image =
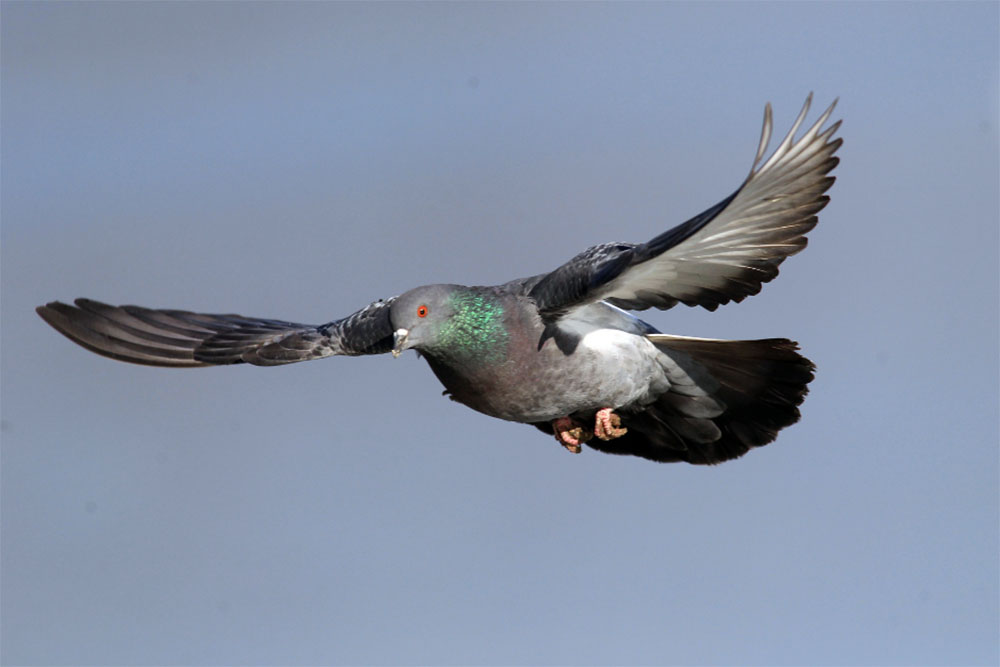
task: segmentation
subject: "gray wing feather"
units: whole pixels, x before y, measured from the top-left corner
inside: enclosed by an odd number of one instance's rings
[[[170,367],[192,367],[246,363],[264,366],[285,364],[336,355],[380,354],[391,350],[393,333],[389,317],[389,309],[393,299],[377,301],[345,318],[318,326],[269,319],[251,318],[233,314],[201,314],[184,311],[151,309],[135,306],[112,306],[88,299],[76,299],[73,306],[55,301],[37,308],[38,314],[58,331],[85,348],[109,358],[140,364]]]
[[[772,132],[771,105],[766,105],[761,138],[750,175],[736,192],[701,214],[643,244],[614,243],[591,247],[554,271],[531,282],[530,292],[544,318],[551,321],[578,305],[604,299],[624,309],[669,308],[679,302],[714,310],[720,305],[758,293],[764,283],[776,277],[781,261],[806,247],[806,235],[817,223],[816,215],[830,199],[824,194],[836,179],[827,175],[839,163],[834,154],[843,141],[832,137],[840,125],[839,121],[823,130],[836,104],[836,100],[799,139],[794,138],[811,105],[811,93],[790,131],[767,161],[762,163]]]

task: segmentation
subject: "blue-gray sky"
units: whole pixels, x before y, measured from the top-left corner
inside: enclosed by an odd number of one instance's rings
[[[3,3],[2,10],[2,659],[5,664],[655,663],[664,664],[995,664],[998,659],[998,4],[124,4]],[[760,295],[711,313],[679,308],[645,315],[662,330],[699,337],[794,337],[820,368],[800,421],[765,448],[717,468],[666,465],[587,452],[575,457],[532,428],[489,419],[441,398],[438,382],[416,356],[333,359],[273,369],[241,367],[175,371],[118,364],[75,347],[35,317],[35,305],[84,295],[105,301],[321,322],[422,283],[488,284],[545,271],[595,242],[645,240],[729,195],[750,169],[765,101],[774,103],[776,131],[783,134],[811,89],[820,109],[838,95],[844,142],[832,199],[808,245]]]

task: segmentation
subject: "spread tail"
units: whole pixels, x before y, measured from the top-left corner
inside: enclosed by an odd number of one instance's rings
[[[681,461],[697,464],[713,464],[740,457],[750,449],[772,443],[780,430],[798,421],[800,417],[799,407],[808,391],[807,385],[814,377],[815,366],[797,352],[797,343],[786,339],[735,341],[690,338],[656,334],[647,336],[669,359],[665,364],[683,379],[641,412],[620,415],[629,432],[623,437],[606,441],[595,439],[586,444],[603,452],[635,455],[662,462]]]

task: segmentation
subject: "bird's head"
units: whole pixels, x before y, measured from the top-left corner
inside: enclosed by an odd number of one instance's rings
[[[480,362],[501,359],[505,353],[508,335],[504,325],[504,307],[495,293],[483,288],[473,288],[456,285],[431,285],[414,289],[397,297],[391,307],[390,318],[394,333],[393,355],[397,356],[406,349],[412,349],[440,358],[467,359],[475,356]]]
[[[397,357],[405,350],[410,349],[423,350],[432,349],[440,344],[442,329],[456,313],[453,295],[462,287],[454,285],[430,285],[416,288],[405,293],[396,298],[391,307],[390,318],[394,333],[393,357]]]

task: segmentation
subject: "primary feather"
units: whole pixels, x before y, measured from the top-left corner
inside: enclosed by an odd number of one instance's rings
[[[35,309],[46,322],[75,342],[96,353],[118,360],[154,366],[191,367],[245,363],[264,366],[279,365],[337,355],[356,355],[388,352],[392,346],[392,329],[389,322],[390,301],[380,300],[345,318],[322,325],[309,325],[269,319],[249,318],[238,315],[201,314],[177,310],[157,310],[134,306],[112,306],[89,299],[79,298],[71,305],[55,301]]]
[[[554,271],[540,278],[530,291],[543,315],[553,319],[580,304],[603,300],[626,309],[669,308],[679,302],[712,310],[723,304],[760,292],[762,284],[774,279],[783,260],[806,247],[805,235],[817,224],[816,214],[829,202],[824,194],[835,180],[827,174],[839,163],[834,154],[842,142],[831,137],[840,125],[839,121],[821,131],[835,107],[835,101],[797,141],[794,137],[810,108],[811,95],[806,101],[793,126],[770,158],[761,165],[773,127],[770,104],[766,108],[761,139],[751,172],[738,191],[697,216],[643,244],[605,244],[589,248]]]

